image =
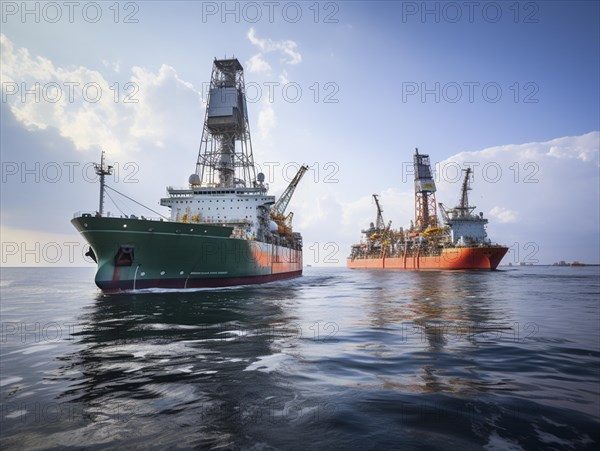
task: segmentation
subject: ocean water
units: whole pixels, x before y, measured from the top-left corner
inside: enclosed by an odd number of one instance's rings
[[[464,449],[597,449],[600,443],[600,269],[596,267],[514,267],[492,272],[400,272],[307,268],[303,278],[257,286],[177,292],[154,291],[104,296],[93,285],[94,269],[35,268],[3,268],[1,274],[0,446],[3,450],[76,448],[97,449],[319,449]]]

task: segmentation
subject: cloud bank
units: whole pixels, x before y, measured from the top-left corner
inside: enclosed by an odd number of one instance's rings
[[[61,67],[41,56],[33,56],[26,48],[17,48],[6,36],[1,35],[1,67],[3,106],[8,108],[20,130],[19,139],[2,138],[11,148],[3,148],[3,158],[22,158],[23,135],[33,137],[27,148],[42,149],[51,158],[57,147],[71,152],[60,156],[66,161],[76,160],[77,151],[96,161],[98,147],[106,149],[111,159],[135,158],[145,151],[136,192],[149,197],[149,205],[155,205],[157,184],[160,192],[168,184],[184,183],[194,161],[203,109],[200,92],[190,83],[180,78],[174,68],[167,65],[152,69],[103,63],[113,76],[119,69],[119,91],[115,102],[115,82],[99,71],[84,67]],[[473,168],[471,203],[489,219],[488,231],[492,240],[510,246],[513,253],[506,258],[520,261],[531,242],[535,244],[535,260],[541,264],[560,260],[579,260],[598,263],[599,257],[599,162],[600,132],[595,131],[578,136],[565,136],[547,141],[505,145],[462,152],[438,162],[434,150],[421,149],[429,154],[436,170],[437,200],[450,207],[458,202],[463,168]],[[334,183],[324,183],[323,174],[311,182],[311,171],[298,189],[289,208],[295,212],[295,228],[305,236],[307,264],[343,264],[351,244],[359,240],[361,230],[374,220],[375,209],[368,184],[355,182],[360,175],[352,172],[356,165],[340,162]],[[407,226],[414,215],[411,163],[413,154],[407,152],[395,161],[398,176],[380,193],[386,221],[392,220],[394,227]],[[14,185],[3,185],[3,230],[18,235],[20,205],[27,205],[29,210],[66,217],[70,214],[59,209],[75,210],[79,204],[74,186],[54,184],[51,192],[63,201],[48,212],[47,200],[32,186],[30,197],[6,203],[6,192]],[[248,66],[263,74],[277,69],[276,79],[284,82],[290,75],[285,71],[302,60],[295,42],[260,38],[252,28],[246,37],[261,51]],[[256,116],[260,156],[266,156],[271,132],[278,122],[274,106],[264,99]],[[86,101],[78,90],[70,102],[67,87],[91,84],[101,87],[102,97],[95,102]],[[55,101],[37,100],[34,93],[24,94],[22,87],[30,89],[36,82],[50,86],[44,96],[56,95],[51,88],[58,84],[63,96]],[[336,253],[324,262],[322,252],[317,260],[310,243],[335,245]],[[65,230],[40,224],[39,233],[57,233],[57,239],[64,240]],[[279,51],[282,66],[271,65],[263,55]],[[28,186],[18,185],[19,178],[10,179],[21,194]],[[40,141],[52,137],[52,143],[36,144],[34,137]],[[124,90],[126,83],[132,83],[137,90]],[[161,169],[181,164],[175,172]],[[124,102],[127,97],[138,102]],[[28,238],[37,232],[30,229]]]
[[[492,241],[509,246],[511,250],[504,263],[526,261],[530,263],[548,264],[560,260],[581,260],[591,263],[599,263],[600,241],[598,232],[600,228],[600,183],[599,166],[600,132],[596,131],[579,136],[567,136],[544,142],[504,145],[479,150],[462,152],[442,161],[436,161],[434,152],[429,152],[437,184],[436,200],[451,208],[458,204],[464,169],[471,167],[473,171],[469,201],[489,219],[488,233]],[[361,229],[366,228],[375,218],[376,211],[369,188],[364,187],[364,194],[349,200],[341,198],[343,187],[319,185],[298,190],[293,207],[298,219],[296,225],[310,241],[323,241],[325,236],[339,245],[338,262],[344,264],[352,243],[359,242]],[[412,155],[408,153],[396,163],[399,175],[397,184],[379,192],[386,222],[391,219],[394,227],[406,227],[414,217]],[[352,189],[345,179],[340,181],[348,190]],[[424,148],[420,153],[429,153]]]
[[[84,152],[101,148],[116,156],[131,156],[149,144],[161,146],[169,133],[174,129],[190,123],[190,115],[181,113],[192,110],[201,111],[201,93],[194,89],[192,84],[179,78],[174,68],[163,64],[156,72],[140,67],[132,67],[128,78],[110,80],[98,71],[83,67],[61,67],[41,56],[32,56],[27,48],[17,48],[3,33],[0,37],[1,55],[2,102],[8,105],[13,115],[28,129],[44,129],[52,127],[58,130],[60,135],[71,141],[77,150]],[[112,71],[117,73],[113,64]]]

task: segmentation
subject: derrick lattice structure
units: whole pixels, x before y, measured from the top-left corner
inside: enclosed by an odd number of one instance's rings
[[[415,185],[415,220],[414,227],[416,232],[422,232],[431,227],[437,227],[438,223],[435,197],[436,187],[432,174],[429,156],[424,154],[420,154],[416,148],[414,157]]]
[[[361,230],[363,235],[360,242],[351,246],[351,252],[347,262],[347,267],[353,269],[382,269],[405,270],[440,269],[496,269],[508,248],[491,242],[487,235],[486,228],[488,220],[483,217],[483,213],[474,214],[475,207],[469,204],[468,190],[470,190],[471,170],[466,170],[459,201],[456,207],[447,209],[440,202],[439,209],[441,216],[439,223],[435,199],[436,187],[431,168],[429,156],[420,154],[417,149],[414,155],[414,165],[415,219],[407,230],[403,228],[391,229],[391,222],[384,228],[383,212],[377,195],[373,195],[377,208],[377,218],[368,228]]]
[[[243,68],[237,59],[214,60],[207,103],[203,130],[196,170],[198,177],[198,183],[206,187],[220,187],[224,188],[247,187],[259,187],[256,178],[247,110]]]

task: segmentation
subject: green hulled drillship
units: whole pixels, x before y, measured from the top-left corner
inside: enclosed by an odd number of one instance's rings
[[[201,143],[195,172],[189,177],[188,186],[183,188],[167,187],[167,197],[160,200],[161,205],[170,208],[170,217],[155,220],[134,216],[111,217],[103,212],[104,178],[111,173],[111,167],[104,164],[104,154],[96,169],[100,177],[100,207],[96,213],[77,213],[71,222],[90,245],[88,255],[97,262],[96,285],[104,291],[133,290],[151,288],[171,288],[178,289],[228,286],[261,283],[300,276],[302,272],[302,237],[291,228],[292,213],[285,213],[293,192],[307,168],[303,166],[277,201],[269,193],[264,174],[255,171],[246,102],[243,68],[237,59],[214,60]]]

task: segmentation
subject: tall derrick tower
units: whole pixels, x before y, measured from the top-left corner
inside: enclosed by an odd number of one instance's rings
[[[432,175],[429,157],[428,155],[420,154],[416,147],[414,158],[415,184],[415,231],[420,232],[424,231],[429,227],[434,227],[438,225],[437,216],[435,195],[436,187]]]
[[[242,65],[235,59],[214,60],[206,111],[205,118],[196,171],[197,177],[193,176],[189,179],[192,185],[201,185],[207,187],[221,187],[225,188],[246,187],[257,187],[262,186],[256,180],[246,102],[244,77]]]

